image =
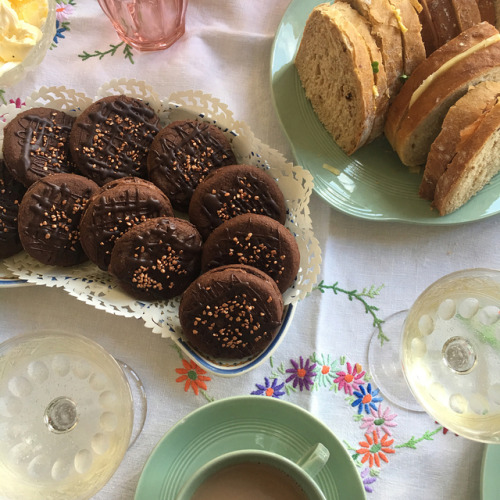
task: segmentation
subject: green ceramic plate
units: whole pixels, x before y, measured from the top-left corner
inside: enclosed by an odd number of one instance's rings
[[[276,399],[260,396],[242,396],[229,398],[210,403],[193,412],[174,426],[161,440],[151,454],[142,472],[135,495],[135,500],[173,500],[187,478],[202,465],[221,454],[240,449],[264,449],[282,454],[292,460],[297,460],[309,447],[320,441],[331,451],[329,461],[316,477],[317,482],[328,500],[346,499],[361,500],[365,498],[362,482],[354,463],[344,447],[328,428],[308,412],[293,404]]]
[[[418,193],[421,175],[413,173],[403,166],[387,141],[383,137],[362,148],[350,157],[344,154],[318,120],[309,102],[306,98],[293,63],[307,18],[314,6],[323,2],[316,0],[292,0],[277,30],[271,57],[271,86],[275,107],[283,128],[288,137],[297,163],[310,171],[314,178],[315,192],[333,207],[343,212],[363,219],[400,221],[420,224],[443,225],[462,223],[482,219],[500,212],[500,175],[496,176],[491,183],[459,210],[445,217],[439,217],[436,210],[431,210],[429,202],[419,198]],[[323,167],[324,163],[333,166],[339,173],[333,173]]]
[[[500,445],[490,445],[486,446],[482,464],[481,481],[481,500],[496,500],[499,498],[500,486],[500,477],[499,473],[500,465]]]

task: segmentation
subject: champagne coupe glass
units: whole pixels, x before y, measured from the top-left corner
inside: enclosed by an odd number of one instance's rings
[[[371,339],[368,353],[369,369],[376,384],[390,401],[406,409],[417,411],[425,411],[443,426],[464,437],[486,443],[500,443],[500,270],[476,268],[463,270],[446,275],[429,286],[416,300],[409,311],[403,311],[388,318],[384,324],[384,330],[391,340],[381,345],[376,331]]]
[[[45,330],[16,336],[0,344],[0,498],[41,500],[88,499],[103,487],[119,466],[125,453],[140,433],[145,419],[147,405],[144,390],[139,378],[131,368],[115,359],[97,343],[81,335],[51,330]]]

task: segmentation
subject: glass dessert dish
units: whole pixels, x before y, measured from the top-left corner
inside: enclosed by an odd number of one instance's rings
[[[384,324],[384,332],[395,340],[381,346],[376,332],[371,341],[369,351],[370,370],[375,382],[391,401],[406,409],[417,411],[425,411],[443,426],[464,437],[486,443],[500,443],[500,324],[500,271],[489,269],[468,269],[444,276],[428,287],[417,299],[410,309],[391,316]]]
[[[146,412],[145,393],[138,377],[126,364],[117,361],[99,345],[84,336],[62,332],[48,330],[16,336],[0,345],[0,477],[0,497],[11,499],[88,499],[104,486],[120,464],[125,453],[141,432]]]
[[[20,14],[8,5],[2,4],[2,14],[0,30],[2,34],[3,49],[0,55],[0,88],[10,87],[23,79],[28,72],[32,70],[41,63],[52,43],[56,32],[56,5],[55,0],[29,0],[20,5],[23,10]],[[25,26],[24,22],[28,24],[30,36],[26,36]],[[15,62],[8,62],[13,58]]]

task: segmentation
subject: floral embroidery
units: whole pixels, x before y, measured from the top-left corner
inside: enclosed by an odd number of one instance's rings
[[[289,360],[294,368],[287,369],[285,373],[292,373],[286,380],[287,383],[293,380],[293,387],[295,388],[299,386],[300,391],[303,391],[303,389],[309,390],[313,384],[313,379],[316,375],[315,371],[316,363],[310,364],[310,359],[308,358],[304,364],[303,356],[300,356],[298,364],[295,360]]]
[[[122,42],[114,45],[110,44],[109,49],[105,51],[95,50],[92,54],[85,51],[81,54],[77,55],[84,61],[97,56],[100,61],[104,56],[109,55],[114,56],[119,48],[123,46],[123,50],[122,52],[125,58],[128,59],[131,64],[134,64],[133,54],[131,46],[122,41]]]
[[[369,467],[372,468],[374,464],[379,468],[381,464],[380,459],[387,463],[389,462],[386,454],[396,453],[394,449],[389,447],[394,443],[393,439],[388,441],[389,436],[386,433],[379,442],[379,437],[377,432],[374,430],[371,437],[369,433],[365,434],[366,440],[359,442],[360,448],[356,452],[363,455],[361,463],[369,462]]]
[[[272,379],[272,383],[267,377],[264,378],[265,382],[264,385],[259,384],[255,384],[258,390],[251,392],[252,395],[263,395],[269,397],[278,398],[286,393],[282,390],[285,384],[284,382],[278,385],[278,379],[276,378]]]
[[[346,394],[352,395],[354,390],[359,390],[361,384],[365,384],[362,379],[366,372],[361,370],[361,366],[357,363],[353,366],[347,361],[347,372],[343,371],[340,371],[336,373],[339,376],[333,381],[338,384],[339,391],[343,389]]]
[[[360,429],[366,429],[368,433],[375,431],[379,432],[380,428],[386,435],[392,436],[391,429],[392,428],[397,426],[396,422],[393,422],[394,418],[397,417],[397,414],[390,414],[390,408],[388,407],[382,410],[382,405],[380,405],[377,411],[370,407],[371,414],[364,417]]]
[[[316,372],[316,377],[314,383],[314,389],[319,389],[319,387],[327,387],[332,388],[334,385],[335,370],[337,369],[338,361],[336,360],[332,360],[330,355],[325,355],[323,354],[318,358],[315,353],[311,358],[313,362],[317,363]]]
[[[370,485],[374,483],[374,482],[378,479],[370,474],[371,470],[371,469],[367,467],[360,473],[365,491],[369,493],[373,493],[373,489]]]
[[[378,388],[372,391],[371,383],[368,383],[366,388],[362,385],[359,387],[360,391],[354,391],[354,396],[358,397],[352,404],[353,407],[358,406],[358,415],[364,410],[368,415],[370,412],[370,408],[377,410],[375,403],[381,402],[383,399],[380,397],[376,397],[380,390]]]
[[[70,15],[74,13],[74,9],[73,5],[61,2],[56,4],[56,19],[61,22],[67,20]]]
[[[65,32],[70,30],[70,23],[68,19],[74,12],[76,4],[74,0],[60,0],[56,5],[56,32],[54,36],[52,46],[51,44],[51,49],[57,47],[59,41],[65,38]]]
[[[196,396],[199,394],[199,389],[207,390],[206,382],[212,379],[204,374],[207,372],[201,368],[193,361],[189,361],[183,358],[182,361],[184,368],[178,368],[174,371],[182,375],[176,379],[176,382],[185,382],[184,390],[187,392],[191,387]]]

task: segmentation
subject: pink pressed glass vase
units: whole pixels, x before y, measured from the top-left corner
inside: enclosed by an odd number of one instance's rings
[[[98,0],[102,9],[111,21],[120,38],[133,47],[142,51],[153,51],[167,49],[185,33],[185,14],[188,0]]]

